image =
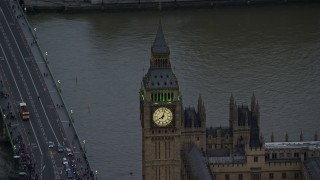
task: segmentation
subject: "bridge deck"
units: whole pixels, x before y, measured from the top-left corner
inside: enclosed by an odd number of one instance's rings
[[[56,177],[53,179],[67,179],[67,175],[62,160],[63,157],[67,157],[70,163],[74,160],[74,167],[71,166],[74,172],[79,171],[79,179],[94,179],[85,151],[84,142],[79,139],[73,123],[71,111],[67,107],[63,100],[58,81],[56,81],[51,73],[46,60],[46,55],[42,53],[36,38],[35,29],[31,28],[20,7],[16,1],[0,1],[0,81],[0,89],[4,94],[0,101],[6,117],[4,119],[13,143],[16,145],[16,154],[22,156],[31,156],[31,161],[26,162],[29,169],[24,171],[36,178],[41,179],[47,179],[44,177]],[[28,106],[30,114],[30,121],[22,121],[19,115],[19,103],[22,101],[26,102]],[[60,144],[71,149],[73,156],[68,156],[66,151],[58,153],[56,146]],[[48,147],[48,141],[52,141],[57,145],[53,148]],[[75,172],[72,177],[75,178]],[[21,146],[24,147],[22,152]]]

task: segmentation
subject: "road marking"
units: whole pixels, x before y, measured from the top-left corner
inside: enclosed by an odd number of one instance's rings
[[[44,114],[46,117],[48,123],[52,131],[53,135],[54,135],[56,140],[58,143],[58,144],[60,143],[56,135],[54,130],[53,129],[48,117],[46,111],[44,107],[41,99],[39,99],[41,104],[41,106],[43,110]],[[35,91],[36,91],[36,92],[39,97],[39,94],[34,82],[33,78],[32,77],[29,69],[24,60],[24,64],[27,70],[32,83]],[[11,28],[10,30],[12,35],[15,41],[20,54],[23,60],[24,59],[25,59],[22,54],[22,53],[14,36],[13,35],[12,30],[11,32]]]
[[[4,50],[0,42],[1,51],[2,50],[7,64],[9,68],[11,75],[14,81],[14,85],[15,84],[20,97],[21,101],[23,101],[22,98],[22,96],[19,88],[18,87],[15,77],[13,74],[11,67],[8,61],[8,59],[5,54]],[[41,156],[41,162],[40,166],[42,166],[43,158],[43,154],[39,144],[39,142],[33,127],[32,123],[29,121],[30,124],[34,135],[35,135],[35,138],[39,147],[38,146]],[[1,30],[4,35],[7,41],[7,39],[6,35],[3,28],[4,27],[1,27]],[[3,12],[1,8],[0,7],[1,12],[3,15],[3,17],[5,17]],[[13,52],[11,52],[13,56],[14,60],[16,60]],[[42,179],[42,170],[41,172],[40,179]],[[12,36],[13,34],[11,30],[9,26],[9,30],[10,29]],[[10,44],[10,42],[8,42],[8,47]],[[8,24],[7,20],[5,19],[7,23]]]

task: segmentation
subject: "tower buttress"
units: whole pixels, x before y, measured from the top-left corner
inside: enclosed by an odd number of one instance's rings
[[[254,113],[256,117],[259,128],[260,126],[260,107],[258,101],[257,101],[254,109]]]
[[[201,95],[199,95],[198,102],[198,106],[197,104],[198,108],[198,113],[201,123],[201,127],[205,129],[206,129],[206,113],[204,103],[201,97]]]
[[[249,124],[248,115],[246,111],[245,116],[245,125],[246,127],[250,125]]]

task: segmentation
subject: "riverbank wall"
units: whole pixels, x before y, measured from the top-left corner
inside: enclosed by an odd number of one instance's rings
[[[87,11],[101,11],[124,10],[156,10],[192,8],[206,8],[226,6],[234,6],[272,4],[285,4],[308,3],[319,3],[319,0],[90,0],[92,1],[84,0],[72,0],[74,1],[66,0],[20,0],[24,7],[26,11],[38,13],[39,12],[45,12],[56,11],[60,12]]]

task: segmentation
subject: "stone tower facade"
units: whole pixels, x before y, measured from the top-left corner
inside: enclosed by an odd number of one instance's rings
[[[141,88],[139,93],[140,97],[140,116],[142,131],[142,180],[177,180],[181,179],[181,167],[182,163],[181,156],[181,137],[183,112],[181,96],[177,79],[171,68],[170,55],[170,51],[165,40],[161,24],[160,22],[158,29],[157,34],[151,49],[151,53],[150,66],[147,73],[144,76],[141,84]]]
[[[235,103],[233,95],[231,95],[229,105],[230,110],[229,113],[229,126],[231,129],[233,136],[233,140],[232,144],[234,149],[243,148],[247,144],[249,144],[251,148],[252,147],[260,146],[260,141],[259,137],[260,129],[259,131],[260,117],[260,110],[258,102],[257,102],[254,94],[253,93],[251,100],[251,108],[250,110],[248,106],[240,105],[242,106],[237,106],[236,101]]]

